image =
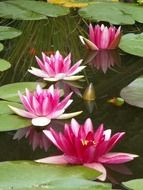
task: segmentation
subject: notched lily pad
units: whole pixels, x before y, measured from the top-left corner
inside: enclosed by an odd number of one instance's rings
[[[132,82],[127,86],[121,90],[120,94],[121,96],[125,101],[126,102],[131,105],[138,107],[143,108],[143,76],[142,76],[138,78]]]
[[[130,54],[135,55],[142,57],[143,57],[143,33],[138,34],[130,33],[128,34],[127,34],[123,36],[122,35],[121,41],[119,45],[120,49],[121,49],[126,52]]]

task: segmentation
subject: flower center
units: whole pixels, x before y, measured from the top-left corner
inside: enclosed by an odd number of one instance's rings
[[[82,145],[85,146],[92,145],[96,145],[96,141],[95,140],[91,140],[81,139]]]

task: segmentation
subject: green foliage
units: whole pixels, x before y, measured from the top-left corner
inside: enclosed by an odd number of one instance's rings
[[[92,169],[81,166],[67,166],[47,164],[41,164],[33,162],[19,161],[14,161],[12,162],[4,162],[0,164],[0,189],[7,190],[7,189],[20,190],[47,190],[45,189],[52,190],[76,190],[80,189],[85,190],[108,190],[112,189],[110,184],[96,182],[91,180],[96,178],[99,174],[98,172]]]
[[[143,7],[140,7],[135,4],[129,3],[128,4],[116,2],[114,3],[108,2],[98,3],[94,5],[91,5],[87,7],[80,9],[79,12],[80,16],[90,20],[93,21],[99,22],[100,21],[105,21],[114,24],[122,25],[123,24],[134,24],[136,20],[137,21],[141,23],[143,23]]]
[[[123,185],[132,190],[142,190],[143,188],[143,179],[133,179],[135,180],[131,180],[123,183]]]
[[[0,26],[0,40],[5,40],[14,38],[20,35],[21,35],[22,32],[12,27],[2,26]]]
[[[123,99],[129,104],[137,107],[143,108],[143,76],[141,77],[140,77],[136,79],[127,86],[121,90],[120,94]]]
[[[143,57],[143,33],[138,34],[130,33],[128,34],[127,34],[123,36],[119,45],[120,48],[124,51],[130,54],[136,55],[142,57]]]
[[[11,66],[11,64],[7,61],[3,59],[0,59],[0,70],[1,72],[6,70],[10,68]]]
[[[0,103],[0,115],[5,114],[13,114],[13,111],[7,106],[9,105],[19,108],[21,108],[22,110],[23,106],[23,105],[18,103],[6,101],[1,100]]]
[[[3,44],[1,42],[0,44],[0,50],[1,52],[4,48]]]
[[[22,93],[25,93],[25,88],[27,88],[32,91],[35,90],[35,89],[38,83],[39,84],[40,84],[41,87],[43,87],[47,84],[46,83],[42,83],[30,82],[18,82],[16,83],[8,84],[0,87],[0,98],[5,100],[19,102],[18,90],[19,91]]]

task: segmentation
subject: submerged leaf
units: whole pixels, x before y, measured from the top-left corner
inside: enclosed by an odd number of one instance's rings
[[[142,108],[143,108],[143,76],[138,78],[132,82],[127,86],[122,89],[120,93],[121,96],[125,101],[126,102],[131,105],[136,106]]]

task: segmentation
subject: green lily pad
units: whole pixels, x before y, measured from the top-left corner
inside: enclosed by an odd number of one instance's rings
[[[132,190],[142,190],[143,188],[143,179],[133,179],[135,180],[131,180],[123,183],[123,185],[124,185],[128,188]]]
[[[16,83],[8,84],[0,87],[0,98],[6,100],[10,101],[19,102],[20,100],[18,95],[18,91],[22,92],[20,93],[25,93],[25,88],[28,88],[30,91],[34,91],[38,83],[39,84],[40,84],[41,87],[45,87],[46,85],[46,83],[28,82],[18,82]]]
[[[123,36],[122,35],[121,41],[119,45],[120,49],[121,49],[126,52],[130,54],[135,55],[142,57],[143,57],[143,33],[138,34],[130,33],[128,34],[127,34]]]
[[[0,26],[0,40],[2,40],[11,39],[16,37],[20,35],[21,35],[22,32],[12,27],[2,26]]]
[[[11,64],[7,61],[3,59],[0,59],[0,70],[1,72],[6,70],[10,68],[11,66]]]
[[[68,8],[60,7],[62,6],[53,5],[49,3],[36,1],[24,0],[15,0],[11,1],[8,1],[6,2],[17,6],[23,9],[25,9],[29,11],[32,11],[39,14],[51,17],[56,17],[66,15],[69,13],[69,9]]]
[[[0,44],[0,50],[1,52],[4,48],[3,44],[1,42]]]
[[[89,180],[90,179],[95,179],[99,174],[98,172],[92,169],[86,167],[80,166],[71,166],[43,164],[33,162],[21,161],[13,161],[11,162],[6,162],[0,163],[0,189],[7,190],[7,189],[20,190],[47,190],[45,189],[52,190],[74,190],[78,189],[87,190],[109,190],[111,189],[111,185],[97,182]]]
[[[47,19],[47,17],[43,15],[30,11],[23,9],[19,7],[6,2],[5,0],[4,2],[0,2],[0,17],[4,18],[8,18],[18,20],[36,20]]]
[[[128,4],[117,2],[103,2],[92,5],[81,9],[79,11],[80,16],[85,17],[83,18],[88,19],[94,21],[105,21],[114,24],[122,25],[123,24],[134,24],[136,20],[137,21],[141,23],[143,23],[143,7],[139,7],[138,5],[128,3]]]
[[[7,115],[3,114],[5,115],[0,115],[0,132],[5,131],[17,130],[18,129],[30,126],[32,125],[31,122],[31,120],[30,119],[26,119],[22,117],[15,115]]]
[[[143,108],[143,76],[138,78],[132,82],[127,86],[121,90],[120,95],[125,101],[126,102],[131,105],[138,107]]]
[[[1,99],[0,104],[0,115],[5,114],[13,114],[14,112],[7,106],[9,105],[22,109],[23,107],[23,105],[18,103],[6,101],[2,101]]]

